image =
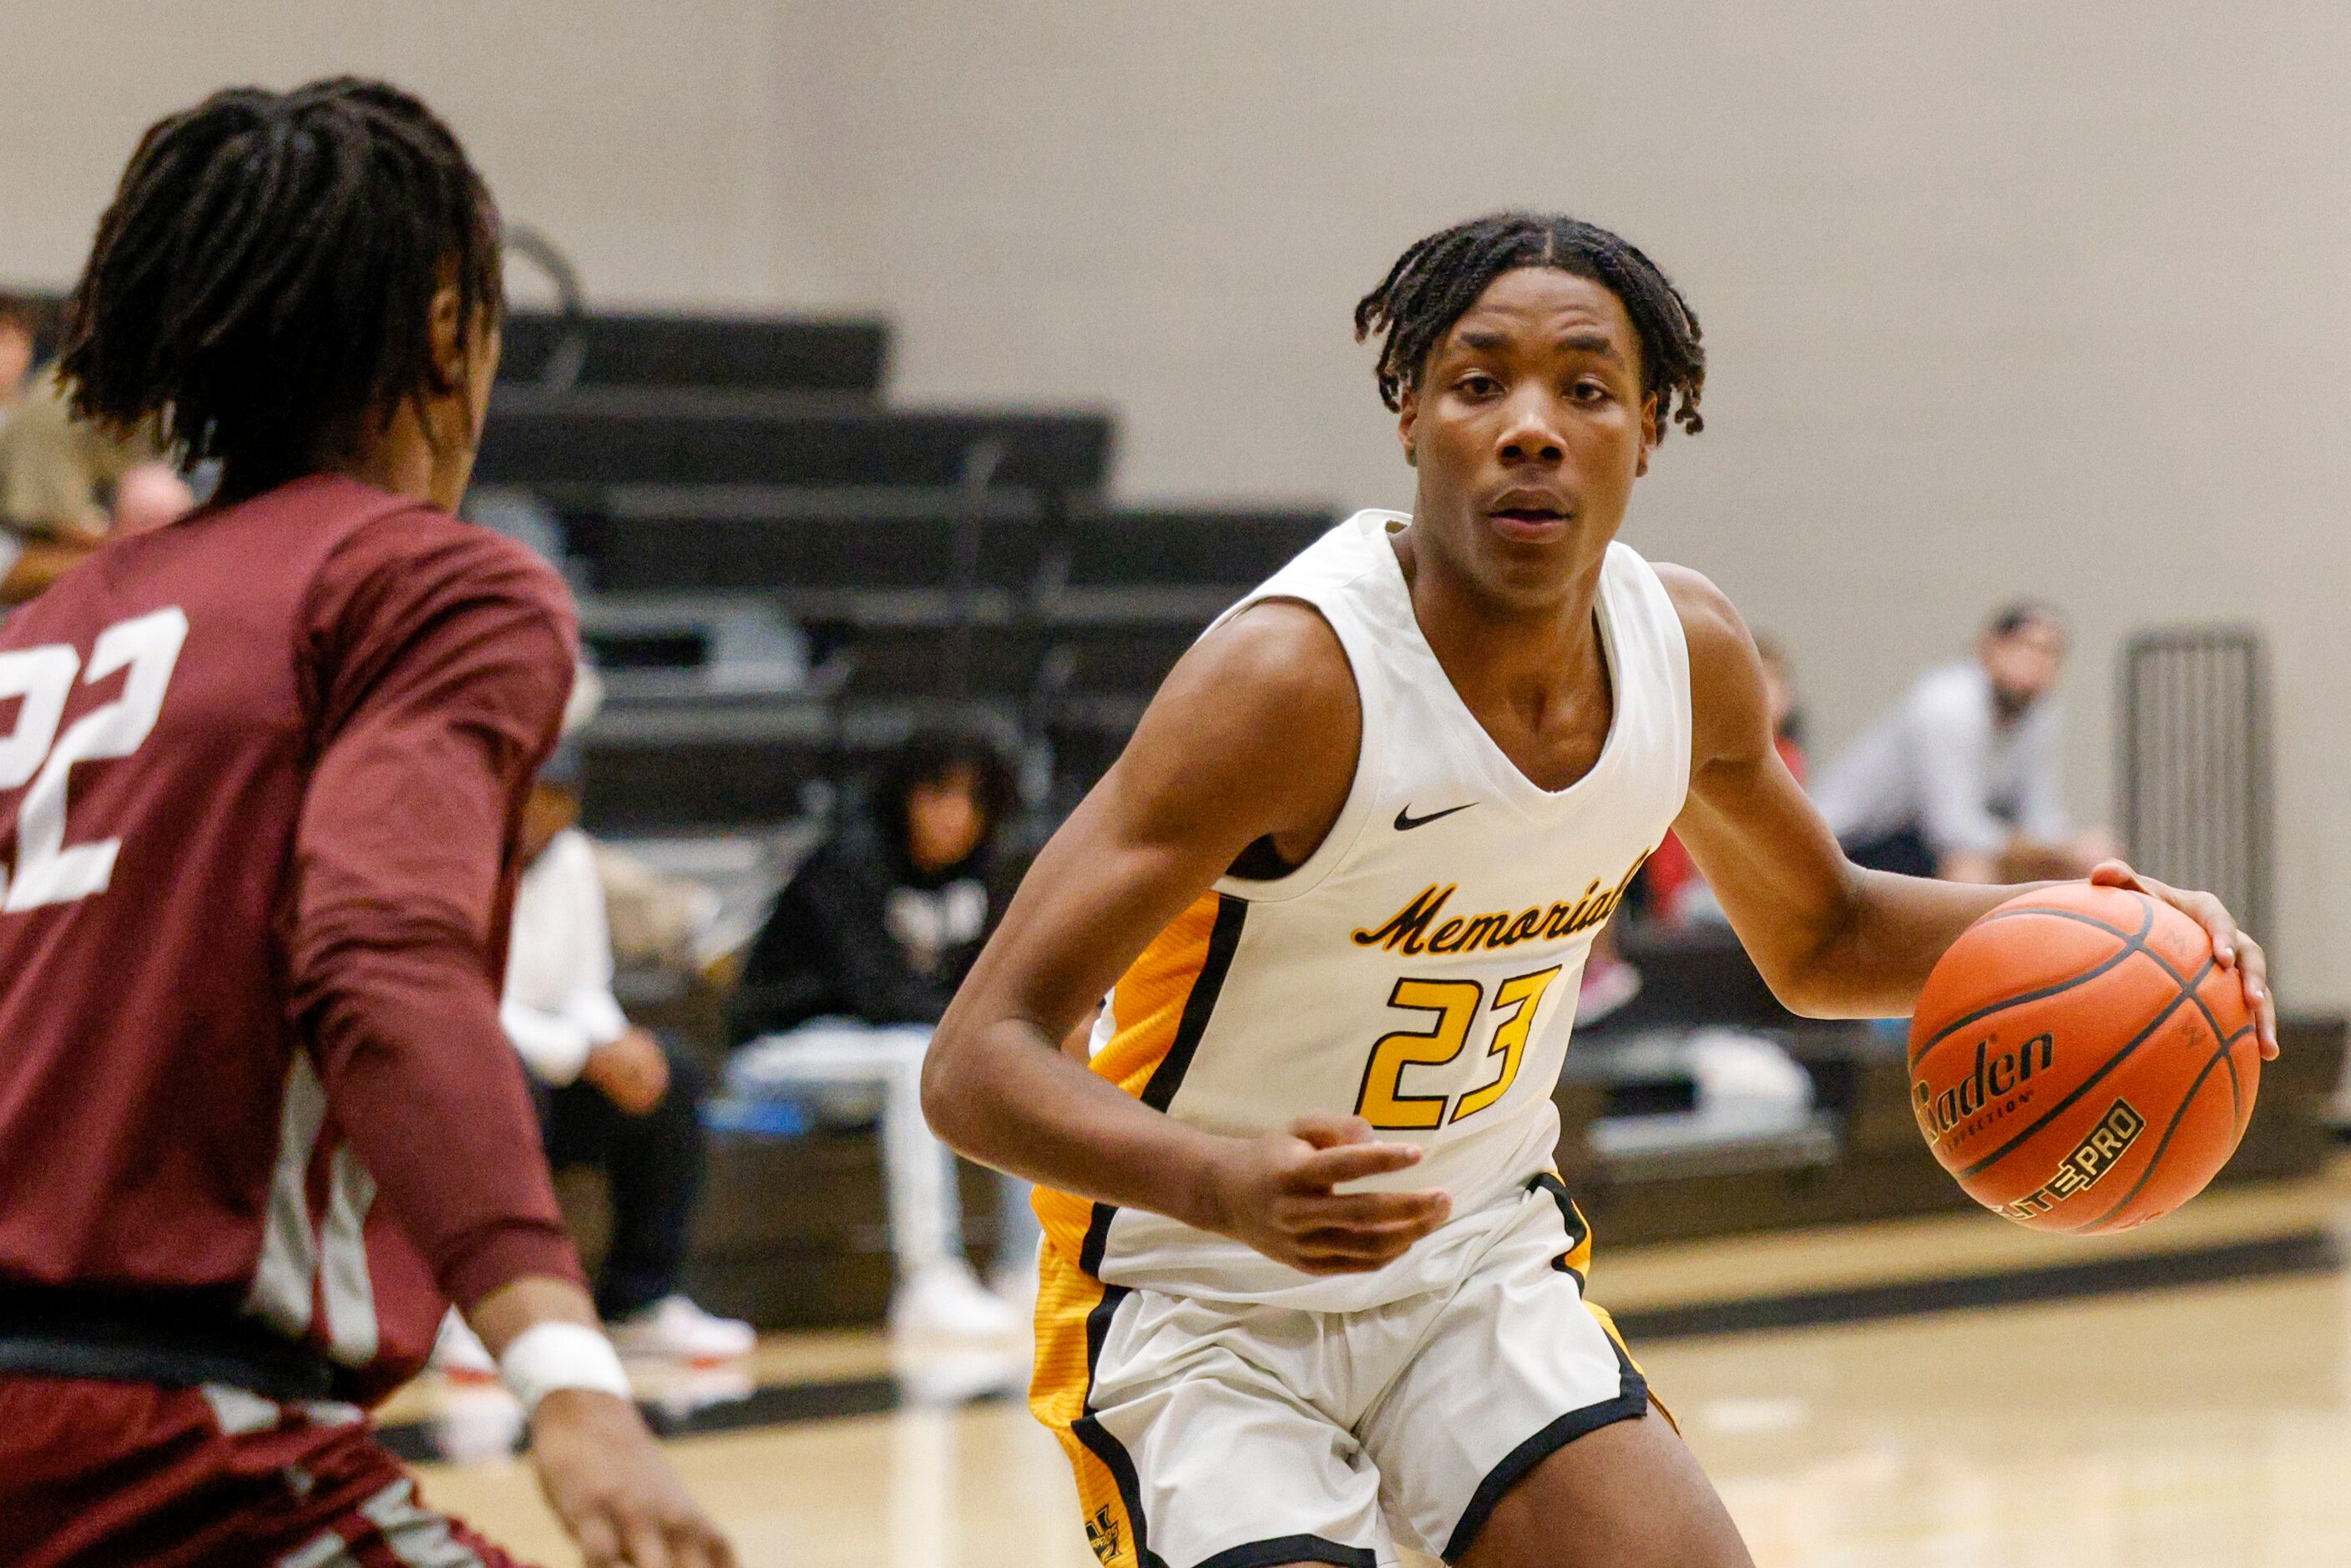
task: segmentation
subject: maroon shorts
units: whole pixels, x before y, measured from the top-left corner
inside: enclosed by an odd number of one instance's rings
[[[413,1478],[375,1441],[371,1425],[355,1407],[337,1405],[278,1405],[235,1388],[173,1389],[147,1385],[0,1375],[0,1568],[519,1568],[510,1555],[421,1504]]]

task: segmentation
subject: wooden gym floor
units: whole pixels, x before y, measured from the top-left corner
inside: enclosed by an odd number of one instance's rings
[[[1761,1568],[2294,1568],[2351,1563],[2351,1280],[2335,1266],[2351,1239],[2351,1165],[2315,1183],[2214,1195],[2150,1228],[2103,1243],[2044,1238],[1975,1215],[1653,1249],[1599,1253],[1593,1294],[1625,1320],[1635,1349],[1736,1514]],[[1019,1404],[1023,1351],[893,1353],[878,1335],[829,1334],[772,1339],[743,1370],[645,1378],[647,1401],[688,1430],[669,1445],[688,1482],[735,1534],[746,1563],[819,1568],[1092,1568],[1060,1451]],[[572,1563],[522,1464],[500,1452],[513,1427],[511,1406],[496,1390],[446,1390],[427,1380],[383,1412],[389,1436],[409,1453],[488,1452],[490,1458],[422,1465],[427,1498],[550,1564]]]

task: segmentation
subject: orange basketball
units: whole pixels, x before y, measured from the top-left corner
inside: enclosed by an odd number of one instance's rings
[[[1934,967],[1919,998],[1909,1033],[1914,1112],[1938,1161],[1982,1205],[2031,1228],[2081,1233],[2121,1230],[2168,1214],[2201,1191],[2234,1152],[2254,1105],[2259,1076],[2259,1040],[2235,971],[2218,967],[2205,930],[2186,915],[2141,893],[2074,883],[2011,898],[1970,926]]]

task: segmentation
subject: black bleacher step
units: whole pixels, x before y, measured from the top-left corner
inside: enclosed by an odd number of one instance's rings
[[[610,701],[580,734],[581,744],[592,754],[599,751],[661,753],[666,748],[704,747],[762,748],[813,753],[836,750],[842,743],[837,706],[827,694],[733,694],[708,690],[660,702]]]
[[[505,319],[501,382],[537,382],[565,340],[576,331],[582,350],[577,379],[580,385],[689,386],[742,388],[878,397],[884,379],[889,333],[880,319],[709,315],[596,311],[568,320],[553,311],[512,311]]]
[[[758,745],[672,741],[651,747],[618,747],[588,737],[584,747],[583,822],[592,831],[608,836],[789,821],[804,809],[803,791],[810,781],[830,777],[840,768],[840,748],[822,737],[798,743],[778,740]]]
[[[607,389],[564,393],[503,386],[496,391],[475,474],[477,482],[533,486],[558,500],[598,503],[601,487],[626,484],[904,485],[953,488],[978,476],[987,486],[1078,497],[1100,487],[1107,471],[1112,431],[1109,417],[1094,413],[1029,411],[889,411],[789,396]]]
[[[695,484],[627,483],[605,486],[599,502],[604,516],[631,523],[691,525],[724,520],[811,524],[849,520],[928,522],[944,516],[974,516],[992,520],[1037,521],[1044,515],[1034,496],[1019,490],[991,490],[976,494],[956,486],[935,486],[894,482],[876,485]]]
[[[1046,559],[1051,532],[1026,494],[1015,492],[1026,514],[979,511],[958,520],[953,496],[926,492],[936,497],[928,515],[873,514],[846,507],[837,515],[784,519],[735,517],[650,519],[619,515],[617,507],[570,514],[564,518],[566,542],[601,588],[611,592],[730,590],[774,591],[786,601],[806,591],[935,589],[956,579],[967,529],[978,530],[970,553],[978,587],[1021,589],[1037,580]]]
[[[1072,695],[1150,695],[1197,635],[1196,622],[1135,622],[984,625],[946,630],[935,625],[901,626],[811,627],[820,644],[848,666],[842,694],[850,698],[913,697],[927,693],[967,694],[1012,700]]]
[[[805,786],[854,773],[920,726],[942,723],[981,724],[1006,737],[1019,733],[1019,715],[1013,706],[925,695],[902,700],[838,701],[818,696],[747,698],[712,695],[660,705],[610,703],[579,736],[585,759],[584,821],[590,831],[610,836],[784,822],[802,811]]]
[[[582,598],[580,607],[584,632],[632,636],[644,628],[705,626],[739,611],[782,612],[808,622],[823,622],[845,633],[860,631],[945,631],[962,624],[1045,633],[1130,628],[1194,636],[1251,587],[1242,583],[1137,585],[1124,588],[1050,587],[1021,593],[985,582],[968,592],[937,586],[803,587],[599,592]]]
[[[920,725],[983,723],[1001,735],[1018,734],[1030,706],[1025,697],[952,696],[936,691],[910,696],[736,700],[709,694],[662,704],[611,703],[580,737],[585,756],[585,826],[605,836],[728,829],[788,821],[804,809],[806,786],[853,774]],[[1052,701],[1042,718],[1056,760],[1053,797],[1056,816],[1066,811],[1119,753],[1148,700],[1148,694],[1078,694]]]
[[[1337,523],[1334,513],[1306,508],[1122,509],[1083,517],[1071,531],[1067,580],[1073,585],[1116,586],[1164,583],[1255,583],[1270,575]]]
[[[601,588],[612,591],[739,588],[779,591],[935,588],[955,580],[960,553],[975,543],[979,585],[1014,589],[1050,577],[1084,592],[1147,594],[1169,584],[1234,597],[1278,570],[1331,525],[1329,514],[1302,511],[1100,511],[1054,522],[1025,493],[991,492],[983,498],[935,490],[809,489],[733,486],[615,487],[596,507],[566,516],[567,538]]]

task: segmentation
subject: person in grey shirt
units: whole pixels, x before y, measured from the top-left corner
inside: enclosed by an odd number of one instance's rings
[[[1851,746],[1821,777],[1813,792],[1827,821],[1855,863],[1901,873],[1984,883],[2081,875],[2116,848],[2105,832],[2076,833],[2064,806],[2061,767],[2062,716],[2053,693],[2068,645],[2065,625],[2053,608],[2029,602],[2006,607],[1993,617],[1978,641],[1974,657],[1930,671],[1915,684],[1894,710]]]

